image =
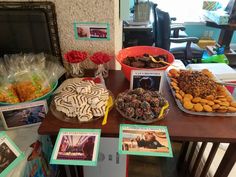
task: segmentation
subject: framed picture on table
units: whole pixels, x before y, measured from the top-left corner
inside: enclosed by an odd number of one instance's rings
[[[163,79],[163,71],[151,70],[132,70],[131,72],[131,76],[130,89],[132,90],[138,88],[142,88],[146,90],[157,91],[161,91]]]
[[[2,120],[4,128],[7,129],[13,129],[28,126],[36,125],[42,122],[42,121],[45,117],[48,110],[47,104],[46,100],[40,100],[42,101],[38,101],[26,103],[22,103],[8,106],[4,106],[0,107],[0,116]]]
[[[126,124],[121,124],[120,126],[119,141],[119,153],[122,154],[136,155],[151,156],[172,157],[173,157],[172,149],[168,132],[167,127],[163,126],[148,126],[144,125]]]
[[[100,139],[101,130],[99,129],[60,129],[53,151],[50,162],[50,164],[76,165],[95,166],[97,165],[97,161],[99,149]]]
[[[6,176],[13,168],[17,166],[18,162],[19,163],[22,159],[23,161],[24,155],[14,143],[6,134],[4,131],[2,132],[0,132],[0,176]]]

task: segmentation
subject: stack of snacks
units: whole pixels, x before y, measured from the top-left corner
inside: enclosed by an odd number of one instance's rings
[[[170,82],[171,87],[174,89],[176,98],[180,101],[185,109],[196,112],[210,112],[225,113],[230,112],[228,113],[236,112],[236,103],[225,87],[216,83],[214,80],[214,77],[212,73],[206,69],[199,71],[183,70],[179,70],[171,69],[168,74],[171,81]]]
[[[116,99],[116,107],[118,111],[119,112],[125,117],[137,122],[141,122],[145,123],[145,122],[149,123],[158,120],[160,117],[161,112],[165,111],[166,114],[167,109],[163,110],[161,109],[164,107],[168,104],[167,100],[158,92],[157,91],[153,91],[145,90],[141,88],[138,88],[133,90],[128,90],[119,94]]]
[[[16,54],[8,56],[6,55],[2,61],[5,61],[0,64],[0,69],[5,68],[5,74],[0,73],[1,82],[0,85],[0,102],[13,104],[21,102],[30,101],[43,96],[50,92],[59,78],[63,75],[65,71],[63,67],[62,67],[57,59],[48,56],[47,59],[43,52],[39,54]]]
[[[62,88],[61,92],[56,96],[54,98],[54,102],[57,110],[64,113],[66,116],[70,118],[77,117],[79,121],[84,122],[92,120],[93,117],[99,117],[104,115],[105,113],[105,109],[107,101],[109,97],[109,94],[108,90],[104,88],[102,84],[97,84],[90,80],[86,80],[88,81],[83,81],[71,83]]]

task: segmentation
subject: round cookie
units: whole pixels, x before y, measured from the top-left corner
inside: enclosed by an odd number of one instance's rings
[[[199,97],[194,97],[191,101],[194,103],[199,103],[201,100],[201,98]]]
[[[207,105],[203,105],[204,110],[207,112],[212,112],[213,110],[211,106]]]
[[[236,107],[230,107],[232,106],[228,107],[228,111],[231,112],[236,112]]]
[[[183,105],[185,109],[191,110],[193,108],[193,104],[189,101],[185,101]]]
[[[198,103],[194,105],[194,110],[198,112],[204,111],[203,110],[203,106],[199,103]]]
[[[231,104],[229,104],[233,107],[236,107],[236,102],[231,102]]]

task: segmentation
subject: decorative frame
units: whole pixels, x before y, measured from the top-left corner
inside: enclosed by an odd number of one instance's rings
[[[157,91],[161,91],[163,80],[163,71],[151,70],[132,70],[131,72],[131,76],[130,89],[140,88],[139,87],[143,88],[147,90]]]
[[[110,24],[108,23],[102,23],[84,22],[76,22],[74,23],[74,27],[75,39],[78,40],[110,40]]]
[[[119,153],[122,154],[136,155],[153,156],[169,157],[173,157],[172,149],[167,127],[163,126],[147,126],[143,125],[127,124],[121,124],[120,126],[119,139]]]
[[[73,165],[77,165],[96,166],[97,164],[98,155],[100,142],[101,130],[99,129],[60,129],[59,133],[57,137],[56,141],[52,154],[50,162],[50,164],[56,164]]]
[[[35,125],[40,124],[43,118],[45,118],[48,108],[46,100],[40,100],[42,101],[38,101],[26,103],[21,103],[13,105],[8,106],[4,106],[0,107],[0,116],[1,118],[5,129],[13,129],[18,128],[31,126]]]
[[[22,160],[23,160],[24,156],[25,156],[15,144],[7,135],[4,131],[2,132],[0,132],[0,156],[2,157],[1,159],[5,158],[5,160],[1,166],[5,164],[5,169],[4,166],[0,168],[0,176],[6,176],[13,168],[17,166],[18,163]]]

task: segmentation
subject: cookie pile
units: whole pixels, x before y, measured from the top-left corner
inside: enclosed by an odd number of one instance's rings
[[[90,81],[82,81],[68,84],[68,85],[64,87],[60,93],[54,97],[54,102],[57,110],[62,112],[66,114],[67,117],[77,117],[79,121],[83,122],[91,120],[94,116],[96,117],[103,116],[105,112],[105,109],[107,101],[109,97],[109,93],[107,89],[106,89],[100,84],[96,84],[92,81],[88,80]]]
[[[201,71],[181,70],[172,69],[167,73],[171,81],[170,82],[171,87],[175,90],[175,96],[182,104],[184,108],[191,111],[200,112],[217,112],[221,113],[232,112],[236,112],[236,103],[231,95],[230,95],[225,87],[214,82],[214,77],[210,71],[205,69]]]

